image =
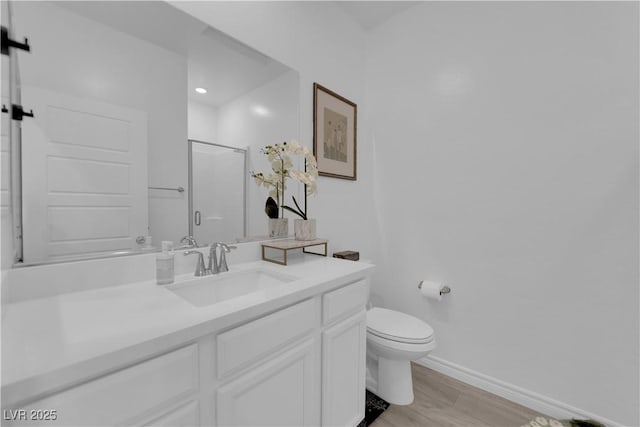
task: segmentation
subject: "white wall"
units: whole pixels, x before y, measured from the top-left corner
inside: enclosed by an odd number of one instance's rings
[[[219,112],[219,126],[218,139],[220,144],[242,148],[248,148],[248,170],[267,173],[272,170],[266,157],[260,150],[267,145],[299,138],[299,77],[297,72],[290,71],[220,107]],[[248,227],[247,236],[266,236],[268,232],[267,226],[268,218],[264,211],[264,205],[268,196],[266,188],[257,186],[254,181],[247,176],[248,181],[247,190],[248,198],[247,209]],[[287,203],[291,204],[291,195],[298,197],[298,184],[289,179],[286,193]],[[293,226],[289,225],[292,233]]]
[[[218,29],[298,71],[300,75],[300,134],[298,140],[312,148],[313,82],[318,82],[358,104],[363,101],[364,87],[362,76],[364,72],[364,32],[337,6],[331,2],[194,2],[172,1],[174,6],[191,14]],[[347,249],[360,250],[362,255],[370,258],[376,237],[372,234],[371,167],[371,153],[364,139],[360,139],[358,144],[358,178],[356,182],[322,177],[318,180],[319,194],[309,199],[309,214],[318,220],[318,235],[330,239],[329,252]],[[362,123],[358,122],[359,133],[363,130]],[[263,209],[260,205],[258,209],[263,217]],[[264,141],[264,145],[274,141]]]
[[[638,3],[578,2],[430,2],[409,9],[371,32],[367,41],[366,88],[368,134],[359,146],[373,147],[375,159],[375,194],[383,252],[373,289],[387,305],[427,320],[435,329],[439,345],[433,356],[624,425],[638,426],[639,379],[638,208]],[[422,278],[445,281],[453,291],[440,305],[420,298],[416,286]]]
[[[188,139],[197,140],[206,142],[217,143],[218,121],[218,109],[210,105],[200,102],[194,101],[190,99],[188,102]]]

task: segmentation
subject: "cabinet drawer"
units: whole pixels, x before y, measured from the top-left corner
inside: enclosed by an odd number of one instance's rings
[[[256,362],[285,345],[310,334],[319,322],[319,314],[318,299],[311,299],[261,318],[221,334],[217,338],[217,356],[218,378]]]
[[[197,345],[194,344],[163,355],[29,404],[24,408],[28,415],[31,410],[38,411],[55,410],[55,419],[36,421],[31,419],[11,424],[81,426],[122,424],[164,405],[179,397],[196,391],[198,386],[198,356]]]
[[[359,281],[323,295],[323,323],[328,324],[347,315],[354,313],[362,308],[366,305],[368,297],[368,282],[365,280],[359,280]]]

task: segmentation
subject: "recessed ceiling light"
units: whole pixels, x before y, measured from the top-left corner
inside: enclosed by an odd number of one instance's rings
[[[259,116],[268,116],[270,113],[268,109],[260,105],[253,105],[251,108],[254,113]]]
[[[207,93],[207,90],[205,88],[197,87],[199,88],[195,88],[195,91],[201,94],[203,94]]]

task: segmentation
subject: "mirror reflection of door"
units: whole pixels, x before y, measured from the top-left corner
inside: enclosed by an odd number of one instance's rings
[[[246,235],[245,193],[247,176],[246,167],[246,150],[199,141],[189,140],[190,159],[191,205],[191,214],[190,223],[191,234],[199,244],[209,244],[215,241],[224,242],[233,242]]]
[[[135,237],[147,234],[147,118],[144,112],[76,96],[23,86],[22,91],[23,99],[40,114],[23,122],[22,133],[28,144],[22,144],[22,160],[24,165],[22,177],[23,199],[23,223],[24,261],[29,262],[83,255],[136,249]]]

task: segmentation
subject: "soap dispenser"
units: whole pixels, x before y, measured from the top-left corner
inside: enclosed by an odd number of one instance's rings
[[[162,252],[156,256],[156,277],[158,285],[164,285],[174,283],[174,255],[172,251],[173,242],[169,241],[162,241]]]

